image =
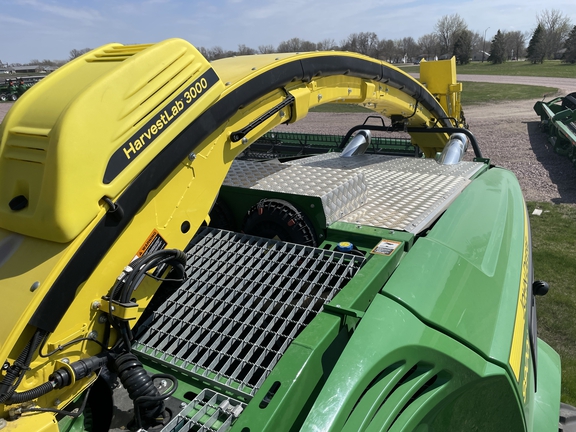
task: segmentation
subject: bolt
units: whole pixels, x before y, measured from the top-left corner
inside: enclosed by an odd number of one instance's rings
[[[348,88],[348,94],[349,96],[352,92],[352,89],[350,88]]]
[[[38,281],[37,281],[33,283],[30,288],[30,291],[33,292],[40,286],[40,282]]]
[[[180,408],[182,408],[182,409],[186,407],[188,405],[184,402],[181,402],[180,404]]]
[[[285,117],[286,114],[285,113],[282,109],[279,113],[279,115],[281,118]]]
[[[69,364],[70,362],[68,358],[64,358],[60,361],[62,361],[62,363]]]
[[[318,94],[318,100],[319,102],[322,98],[322,95],[320,94]]]
[[[0,419],[0,429],[2,429],[6,427],[7,425],[7,421],[4,419]]]
[[[54,406],[58,407],[61,403],[61,400],[57,398],[56,400],[55,398],[54,405]]]
[[[192,153],[189,154],[188,157],[189,160],[192,161],[196,159],[196,154],[192,152]]]
[[[89,339],[96,340],[98,336],[98,333],[95,331],[93,331],[89,333],[88,336]]]
[[[115,311],[115,307],[112,305],[111,307],[110,305],[110,310],[113,311]]]
[[[91,306],[92,309],[95,310],[99,310],[101,306],[101,302],[99,301],[94,301]]]
[[[103,323],[102,324],[107,322],[107,314],[103,314],[99,316],[98,321],[99,323]]]
[[[248,140],[245,136],[244,139],[243,137],[241,141],[242,143],[243,144],[247,144],[248,142]]]

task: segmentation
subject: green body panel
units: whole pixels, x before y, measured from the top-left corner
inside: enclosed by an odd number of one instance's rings
[[[290,346],[254,397],[241,416],[234,425],[232,431],[241,431],[247,428],[251,431],[271,431],[288,430],[289,426],[297,422],[303,411],[309,409],[310,402],[313,398],[316,388],[321,386],[345,346],[347,337],[344,330],[340,330],[340,319],[336,316],[320,313]],[[280,383],[279,387],[267,405],[263,406],[262,402],[276,381]]]
[[[375,239],[385,239],[403,242],[404,249],[407,253],[414,243],[414,234],[402,231],[397,231],[384,228],[351,224],[343,222],[334,222],[327,228],[327,241],[335,242],[346,241],[352,242],[356,246],[372,250],[375,245]]]
[[[559,355],[544,341],[538,339],[538,352],[537,356],[538,360],[537,390],[535,394],[534,415],[534,431],[555,431],[558,426],[558,413],[560,409],[561,379],[561,368]]]
[[[493,169],[477,179],[459,196],[425,238],[419,239],[384,289],[386,294],[407,307],[428,324],[456,338],[483,356],[507,366],[518,298],[524,236],[525,207],[520,188],[513,174],[501,169]]]
[[[316,401],[302,428],[306,431],[364,430],[419,431],[522,431],[525,426],[512,383],[505,370],[487,361],[476,353],[449,337],[427,326],[408,310],[387,297],[378,294],[361,321]]]

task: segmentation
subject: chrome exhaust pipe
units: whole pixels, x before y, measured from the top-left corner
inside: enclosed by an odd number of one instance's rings
[[[465,134],[461,133],[455,133],[450,136],[450,138],[437,160],[438,163],[444,165],[450,165],[457,164],[462,161],[464,154],[466,151],[469,142],[469,138]]]
[[[360,130],[352,139],[342,152],[340,157],[351,157],[357,155],[364,154],[366,150],[369,146],[371,141],[371,130]]]

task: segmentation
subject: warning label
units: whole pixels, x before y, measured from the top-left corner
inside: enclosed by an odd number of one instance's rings
[[[136,254],[133,260],[141,257],[159,250],[165,249],[167,243],[155,228],[140,248]],[[152,274],[157,277],[158,277],[163,273],[167,266],[164,263],[156,268]]]
[[[151,253],[165,248],[167,243],[155,228],[148,237],[144,243],[137,252],[136,257],[140,257],[147,253]]]
[[[400,242],[390,240],[382,239],[371,252],[374,254],[379,254],[388,256],[392,254],[402,243]]]

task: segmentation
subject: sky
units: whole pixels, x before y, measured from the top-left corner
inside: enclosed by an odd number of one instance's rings
[[[537,15],[545,9],[558,10],[576,24],[576,10],[573,0],[555,0],[544,7],[541,0],[395,0],[292,0],[146,0],[141,2],[121,0],[0,0],[0,60],[4,63],[27,63],[34,59],[67,60],[72,49],[94,48],[113,42],[125,44],[158,42],[172,37],[183,38],[198,47],[213,48],[218,46],[226,50],[235,50],[242,44],[255,49],[264,45],[278,46],[280,42],[296,37],[313,42],[332,39],[338,44],[352,33],[373,32],[381,39],[399,39],[410,36],[417,40],[420,36],[433,32],[435,24],[442,16],[457,14],[465,21],[469,29],[492,39],[497,30],[532,32],[536,25]]]

